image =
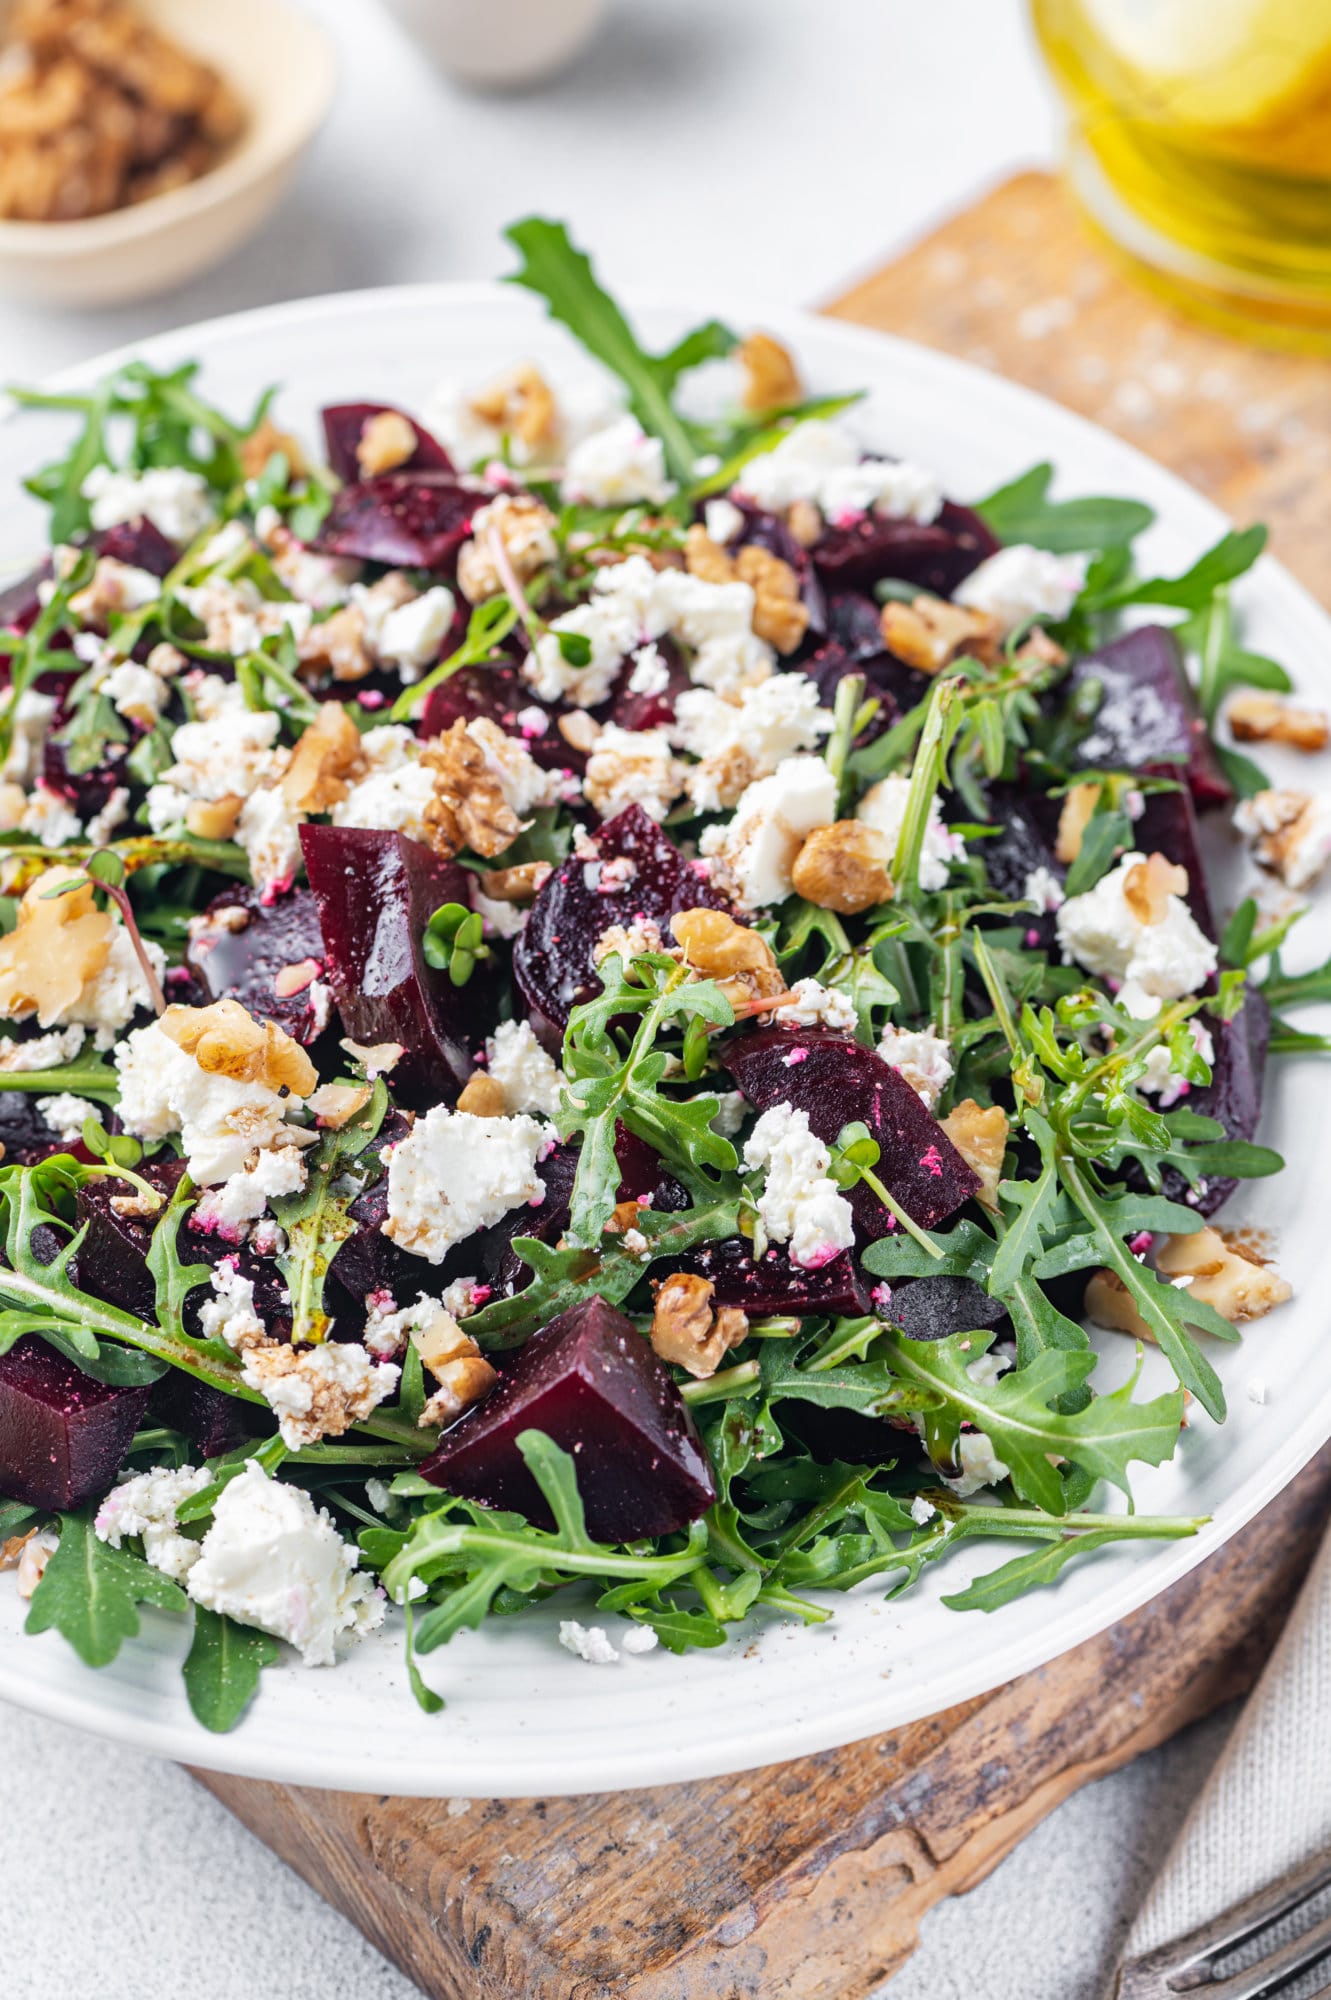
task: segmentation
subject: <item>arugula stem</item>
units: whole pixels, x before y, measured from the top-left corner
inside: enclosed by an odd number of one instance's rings
[[[944,1253],[929,1233],[914,1221],[901,1206],[876,1174],[869,1167],[859,1167],[860,1177],[893,1216],[901,1227],[935,1260],[941,1260]]]
[[[751,1360],[722,1371],[707,1379],[691,1382],[679,1389],[682,1400],[692,1406],[725,1399],[735,1395],[748,1395],[759,1385],[760,1365],[757,1360]]]

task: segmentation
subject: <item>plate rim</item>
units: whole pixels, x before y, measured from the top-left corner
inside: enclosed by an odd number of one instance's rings
[[[11,1650],[0,1635],[0,1697],[34,1713],[154,1755],[228,1774],[310,1787],[431,1797],[573,1795],[733,1775],[853,1743],[923,1718],[1050,1663],[1158,1598],[1216,1553],[1297,1477],[1331,1435],[1330,1400],[1319,1424],[1314,1407],[1235,1496],[1221,1502],[1196,1537],[1161,1545],[1091,1599],[1045,1621],[1023,1644],[1021,1665],[933,1678],[912,1697],[895,1693],[888,1716],[869,1719],[854,1710],[850,1726],[807,1712],[794,1721],[748,1718],[741,1748],[673,1754],[666,1770],[658,1743],[568,1772],[554,1754],[533,1757],[534,1744],[522,1744],[517,1770],[481,1773],[485,1744],[466,1745],[455,1780],[439,1769],[456,1747],[440,1734],[432,1757],[419,1745],[419,1771],[373,1767],[339,1752],[336,1733],[312,1754],[293,1736],[284,1747],[247,1756],[245,1724],[226,1736],[213,1736],[191,1720],[154,1716],[147,1686],[138,1691],[141,1708],[108,1703],[98,1673],[86,1668],[72,1686],[48,1682],[40,1672],[41,1653],[28,1638]],[[833,338],[848,353],[864,353],[871,394],[886,387],[894,365],[953,382],[960,393],[996,399],[1030,415],[1035,430],[1052,415],[1066,436],[1069,429],[1148,467],[1151,479],[1222,533],[1230,518],[1209,497],[1126,438],[1043,394],[945,351],[826,312],[763,299],[742,290],[701,304],[682,294],[629,289],[621,296],[630,313],[717,316],[766,325],[793,338]],[[135,358],[184,358],[186,351],[303,322],[369,313],[490,307],[540,309],[537,300],[509,283],[482,280],[425,282],[312,295],[214,316],[126,342],[41,379],[44,389],[75,390]],[[1277,559],[1264,553],[1250,579],[1331,635],[1331,615]],[[26,412],[3,398],[0,424],[6,427]],[[440,340],[440,371],[447,367],[447,340]],[[31,1656],[35,1673],[15,1665]],[[9,568],[8,556],[0,551],[0,575]]]

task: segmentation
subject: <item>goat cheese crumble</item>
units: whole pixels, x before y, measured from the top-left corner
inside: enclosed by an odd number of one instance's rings
[[[453,1246],[494,1223],[519,1204],[540,1205],[545,1187],[534,1169],[554,1138],[549,1128],[528,1115],[487,1119],[435,1104],[393,1149],[389,1161],[388,1209],[382,1232],[408,1251],[438,1265]]]
[[[1083,554],[1056,554],[1024,544],[1013,544],[996,551],[967,576],[953,593],[953,602],[995,618],[1006,633],[1039,617],[1059,621],[1067,617],[1085,584],[1091,558]]]
[[[743,1162],[749,1170],[765,1170],[765,1185],[756,1205],[767,1235],[777,1243],[788,1244],[791,1261],[804,1268],[818,1268],[852,1245],[854,1238],[852,1208],[827,1174],[832,1159],[827,1146],[811,1132],[807,1112],[787,1104],[774,1106],[761,1115],[744,1145]]]
[[[1181,895],[1169,893],[1159,922],[1145,922],[1128,900],[1128,877],[1146,858],[1131,851],[1089,891],[1064,902],[1057,914],[1057,934],[1065,962],[1075,962],[1098,977],[1123,982],[1117,998],[1127,1011],[1144,1020],[1158,1013],[1162,1003],[1198,991],[1217,968],[1217,947],[1204,935]]]

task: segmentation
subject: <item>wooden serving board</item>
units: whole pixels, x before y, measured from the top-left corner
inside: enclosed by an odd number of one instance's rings
[[[858,2000],[912,1951],[921,1914],[941,1898],[972,1886],[1061,1799],[1251,1685],[1321,1534],[1331,1502],[1331,1447],[1239,1537],[1155,1604],[1041,1670],[938,1717],[848,1748],[735,1777],[629,1794],[523,1801],[423,1801],[304,1790],[197,1773],[205,1784],[436,2000]],[[1277,551],[1316,593],[1329,598],[1322,547],[1331,488],[1331,373],[1323,363],[1238,347],[1177,318],[1121,276],[1047,176],[1014,179],[829,308],[838,315],[943,347],[1058,398],[1161,458],[1241,520],[1268,519]],[[984,1644],[980,1620],[966,1642]]]

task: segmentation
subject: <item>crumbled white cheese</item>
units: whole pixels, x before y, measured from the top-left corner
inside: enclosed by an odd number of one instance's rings
[[[172,752],[175,762],[149,790],[146,801],[150,827],[159,834],[182,820],[190,800],[216,801],[226,797],[247,798],[262,783],[285,768],[285,754],[277,749],[281,718],[271,710],[254,711],[227,704],[196,721],[182,724],[173,734]]]
[[[1065,901],[1057,915],[1057,935],[1066,962],[1076,961],[1086,970],[1105,979],[1123,982],[1118,1001],[1140,1019],[1157,1014],[1162,1001],[1180,998],[1201,988],[1217,966],[1216,946],[1201,931],[1183,898],[1170,893],[1161,922],[1145,924],[1128,902],[1125,891],[1128,875],[1145,860],[1140,853],[1130,852],[1088,892]]]
[[[244,802],[234,836],[248,856],[254,884],[262,893],[288,886],[302,867],[303,858],[299,832],[306,815],[291,806],[280,785],[266,785],[255,789]]]
[[[931,1112],[953,1074],[949,1042],[935,1034],[932,1025],[922,1030],[908,1030],[889,1023],[884,1029],[876,1051],[882,1059],[899,1072],[917,1093]]]
[[[917,1525],[923,1527],[937,1514],[938,1509],[922,1495],[916,1495],[912,1500],[909,1511],[912,1519]]]
[[[832,726],[832,714],[821,707],[818,686],[804,673],[785,672],[738,691],[734,699],[723,699],[710,689],[698,687],[684,691],[677,700],[672,734],[677,745],[703,761],[685,773],[688,793],[700,811],[718,810],[748,783],[774,773],[789,756],[811,751]]]
[[[779,513],[800,500],[811,502],[835,525],[870,511],[927,525],[937,518],[944,500],[934,474],[908,462],[862,457],[858,445],[842,430],[825,420],[811,419],[793,427],[773,450],[752,459],[741,471],[735,489],[763,509]]]
[[[271,1479],[253,1459],[222,1491],[214,1508],[212,1525],[185,1583],[190,1597],[205,1607],[282,1638],[300,1650],[306,1666],[332,1665],[337,1637],[344,1632],[359,1636],[382,1624],[387,1601],[368,1576],[358,1573],[359,1551],[344,1542],[327,1510],[317,1509],[305,1489]]]
[[[191,1178],[201,1186],[215,1186],[244,1170],[256,1150],[273,1146],[282,1132],[287,1111],[299,1108],[303,1100],[290,1095],[283,1097],[263,1082],[240,1080],[205,1070],[154,1023],[130,1033],[116,1050],[115,1061],[120,1080],[119,1111],[126,1130],[138,1138],[154,1141],[179,1131]]]
[[[949,830],[943,822],[939,800],[936,795],[931,803],[919,861],[919,884],[926,892],[946,888],[950,866],[964,859],[966,851],[964,840]],[[891,857],[895,852],[906,810],[911,781],[902,774],[892,774],[872,786],[860,802],[857,817],[883,834]]]
[[[184,1582],[200,1556],[202,1544],[179,1531],[177,1516],[180,1506],[211,1483],[212,1475],[206,1467],[183,1466],[177,1469],[162,1467],[140,1474],[113,1488],[100,1505],[93,1524],[98,1539],[119,1550],[126,1535],[142,1537],[144,1557],[151,1566],[178,1582]]]
[[[346,797],[332,808],[331,817],[335,825],[405,832],[413,838],[424,839],[428,832],[424,815],[435,793],[435,773],[419,763],[420,743],[409,728],[401,725],[386,725],[365,733],[360,748],[367,761],[366,774],[350,787]]]
[[[766,1169],[766,1182],[757,1209],[769,1237],[777,1243],[788,1243],[791,1261],[804,1268],[818,1268],[852,1245],[854,1238],[852,1208],[828,1176],[830,1150],[811,1132],[807,1113],[784,1103],[764,1111],[745,1144],[742,1158],[747,1169]]]
[[[39,1113],[64,1144],[71,1145],[81,1139],[84,1123],[90,1118],[100,1118],[101,1113],[98,1106],[86,1099],[70,1093],[38,1098],[36,1107]]]
[[[550,1129],[529,1116],[483,1118],[435,1105],[417,1121],[411,1132],[393,1148],[389,1161],[388,1213],[382,1231],[405,1249],[438,1265],[454,1245],[496,1222],[521,1203],[537,1206],[545,1196],[535,1165],[552,1140]]]
[[[307,636],[313,619],[310,607],[293,601],[265,599],[251,580],[214,574],[198,585],[180,585],[176,597],[205,628],[205,642],[210,650],[234,656],[257,651],[265,638],[288,631],[298,643]]]
[[[843,991],[822,985],[816,978],[807,977],[799,980],[788,990],[797,997],[794,1005],[786,1004],[776,1010],[773,1017],[779,1025],[790,1028],[820,1025],[842,1034],[854,1034],[858,1018],[853,1003]]]
[[[97,1050],[109,1049],[137,1010],[154,1004],[130,935],[117,920],[107,957],[93,978],[85,984],[77,999],[62,1009],[59,1020],[92,1030]],[[142,945],[160,983],[167,963],[162,948],[149,938]]]
[[[739,1090],[717,1093],[717,1110],[710,1122],[711,1129],[723,1137],[734,1137],[741,1128],[749,1112],[748,1102]]]
[[[200,1325],[205,1338],[221,1340],[238,1352],[263,1341],[266,1330],[255,1309],[253,1281],[241,1273],[237,1259],[232,1256],[222,1259],[211,1268],[209,1279],[214,1296],[204,1301],[200,1309]]]
[[[134,611],[156,602],[162,594],[162,580],[151,572],[108,556],[102,556],[96,561],[91,581],[69,599],[70,609],[76,618],[105,629],[113,616]],[[79,642],[89,640],[90,634],[76,635],[75,650],[83,658],[85,652]]]
[[[1061,882],[1050,868],[1042,865],[1027,873],[1023,890],[1023,900],[1033,905],[1039,915],[1058,911],[1065,899],[1065,893]]]
[[[792,867],[808,834],[836,820],[837,782],[822,759],[804,754],[788,758],[776,772],[749,785],[739,799],[733,818],[727,823],[706,828],[699,843],[702,854],[712,859],[715,878],[721,887],[750,909],[782,901],[793,892]]]
[[[100,691],[122,716],[147,728],[151,727],[166,705],[169,697],[166,684],[148,668],[126,660],[112,669],[100,686]]]
[[[114,787],[105,804],[86,824],[85,837],[93,848],[106,844],[129,816],[130,793],[128,787]]]
[[[341,1435],[351,1424],[363,1421],[397,1386],[401,1371],[394,1363],[376,1360],[358,1343],[328,1340],[296,1351],[286,1343],[255,1345],[243,1350],[242,1380],[262,1394],[278,1420],[280,1437],[295,1452],[329,1435]]]
[[[73,1061],[80,1051],[86,1038],[86,1029],[80,1025],[72,1025],[28,1040],[10,1039],[0,1040],[0,1072],[29,1073],[55,1068]]]
[[[57,698],[32,688],[23,688],[13,708],[10,745],[0,775],[6,781],[28,789],[41,773],[45,741],[51,721],[58,708]],[[6,706],[14,700],[11,689],[5,697]]]
[[[590,377],[559,383],[549,434],[532,443],[507,418],[499,423],[490,422],[476,411],[477,389],[452,380],[441,381],[433,391],[422,415],[425,424],[459,466],[470,468],[506,457],[514,466],[552,465],[568,454],[582,438],[607,427],[621,407],[602,379]],[[483,385],[478,398],[485,401],[494,385]],[[514,378],[528,365],[520,363]]]
[[[745,515],[733,502],[723,497],[707,500],[704,509],[704,523],[707,535],[714,543],[724,548],[742,532],[745,524]]]
[[[983,1432],[961,1432],[958,1439],[956,1457],[961,1470],[957,1477],[945,1479],[945,1483],[960,1497],[965,1498],[983,1488],[996,1485],[1009,1476],[1010,1469],[998,1458],[990,1440]]]
[[[0,832],[21,831],[33,836],[45,847],[55,848],[77,839],[82,831],[81,822],[63,796],[40,781],[27,797],[15,786],[0,786]]]
[[[642,1655],[655,1650],[659,1643],[658,1634],[652,1627],[635,1623],[621,1638],[620,1645],[623,1654],[633,1656]]]
[[[584,784],[585,796],[603,818],[611,818],[635,802],[654,820],[662,823],[682,790],[685,773],[672,752],[670,736],[664,727],[630,731],[610,722],[601,729],[587,764]]]
[[[520,819],[526,819],[535,808],[558,803],[566,794],[568,773],[557,770],[547,770],[537,763],[521,741],[487,718],[475,716],[465,724],[467,738],[483,752],[486,771],[500,787],[505,804]]]
[[[507,1021],[499,1025],[494,1035],[487,1040],[488,1073],[504,1092],[505,1110],[508,1115],[534,1114],[553,1118],[559,1108],[564,1080],[563,1071],[542,1046],[526,1021]]]
[[[94,529],[103,530],[141,518],[149,520],[166,538],[178,544],[190,543],[210,525],[216,514],[206,481],[199,474],[177,467],[152,468],[138,473],[98,465],[88,472],[80,492],[91,504],[91,522]]]
[[[436,585],[385,613],[379,622],[372,649],[381,662],[397,668],[403,681],[410,682],[437,658],[453,621],[456,607],[452,592],[444,585]],[[355,586],[351,594],[354,601],[359,586]]]
[[[421,1291],[413,1305],[397,1310],[392,1301],[372,1295],[368,1301],[363,1343],[366,1350],[379,1361],[390,1361],[400,1358],[412,1338],[431,1327],[442,1311],[455,1318],[443,1302]],[[449,1286],[449,1295],[456,1289]]]
[[[635,652],[633,669],[627,684],[628,693],[649,697],[664,693],[670,685],[670,670],[656,643],[648,642]]]
[[[1066,618],[1085,583],[1091,557],[1084,554],[1057,554],[1024,544],[1014,544],[1001,549],[978,566],[952,594],[955,602],[969,609],[995,617],[1006,632],[1039,617],[1057,621]]]
[[[201,1199],[198,1209],[199,1220],[219,1229],[222,1233],[233,1236],[247,1223],[261,1216],[270,1200],[297,1193],[305,1186],[307,1169],[296,1143],[259,1150],[245,1169],[228,1176],[221,1186],[211,1190]]]
[[[486,937],[513,938],[520,934],[527,920],[528,911],[520,906],[487,897],[474,880],[472,891],[472,908],[482,916]]]
[[[646,434],[635,418],[627,414],[582,440],[569,453],[560,492],[566,502],[616,508],[640,502],[662,505],[676,490],[666,474],[663,445],[659,439]]]
[[[620,1654],[603,1628],[595,1626],[588,1628],[573,1620],[564,1620],[560,1622],[558,1637],[560,1645],[590,1664],[609,1664],[619,1661]]]

